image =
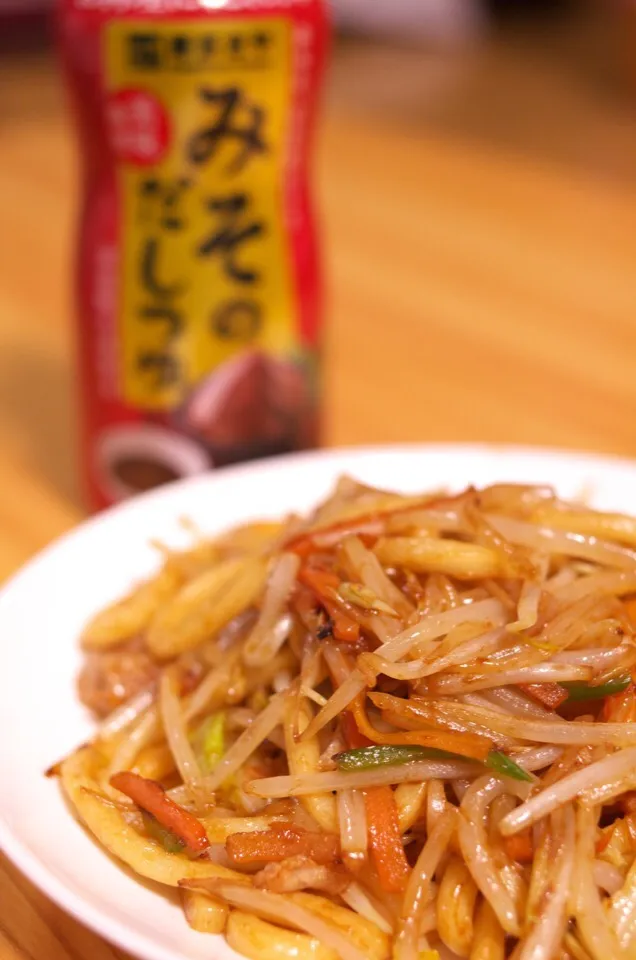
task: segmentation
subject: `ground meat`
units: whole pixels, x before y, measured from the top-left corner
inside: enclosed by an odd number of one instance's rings
[[[83,667],[78,680],[78,690],[81,701],[100,717],[104,717],[135,694],[155,681],[159,672],[159,668],[138,639],[105,651],[92,651],[86,654]]]

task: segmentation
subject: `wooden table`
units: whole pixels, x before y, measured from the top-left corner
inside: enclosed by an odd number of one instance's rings
[[[567,38],[556,29],[545,42],[531,36],[490,41],[484,48],[452,58],[428,57],[420,51],[347,42],[338,48],[331,74],[318,169],[330,291],[328,370],[329,440],[338,444],[389,441],[489,440],[558,445],[636,455],[636,103],[618,94],[598,69],[587,31]],[[83,516],[76,480],[73,337],[68,273],[75,178],[74,153],[55,66],[50,53],[39,49],[0,57],[0,476],[0,579]],[[0,960],[109,960],[121,955],[61,913],[6,864],[0,867]]]

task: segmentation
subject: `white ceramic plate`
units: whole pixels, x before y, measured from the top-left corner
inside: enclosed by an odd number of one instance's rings
[[[443,486],[457,490],[471,482],[478,485],[499,480],[552,483],[564,497],[586,495],[596,507],[636,510],[636,462],[553,451],[452,445],[330,451],[280,458],[190,479],[160,489],[92,519],[47,549],[6,585],[0,595],[0,633],[2,649],[3,690],[0,699],[0,846],[25,874],[64,909],[125,950],[147,960],[227,960],[234,955],[219,937],[212,938],[190,931],[175,901],[162,890],[139,882],[103,853],[71,816],[55,782],[43,778],[45,768],[91,734],[91,719],[76,699],[74,681],[80,662],[76,639],[88,616],[155,568],[157,557],[148,542],[153,537],[175,545],[185,540],[179,518],[187,515],[210,534],[247,519],[278,516],[291,510],[306,510],[327,492],[338,475],[345,472],[376,484],[412,492]]]

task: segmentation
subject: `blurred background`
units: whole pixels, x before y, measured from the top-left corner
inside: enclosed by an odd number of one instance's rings
[[[328,294],[325,385],[326,441],[331,444],[464,440],[544,444],[636,455],[636,1],[532,0],[339,0],[334,9],[337,29],[320,120],[315,177]],[[0,0],[0,405],[2,576],[84,514],[78,485],[76,368],[71,268],[78,162],[47,14],[35,0]]]

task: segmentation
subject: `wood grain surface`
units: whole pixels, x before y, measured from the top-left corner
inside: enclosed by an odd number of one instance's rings
[[[449,58],[427,56],[421,51],[346,41],[335,52],[321,134],[317,173],[329,285],[327,380],[328,441],[338,444],[393,441],[481,440],[547,444],[636,455],[636,102],[613,86],[587,30],[566,35],[556,28],[549,36],[525,35],[491,39],[484,47]],[[74,148],[52,53],[34,44],[30,50],[5,49],[0,56],[0,459],[0,580],[83,516],[77,485],[75,373],[69,271],[76,179]],[[0,960],[109,960],[123,956],[55,908],[8,864],[0,862]]]

